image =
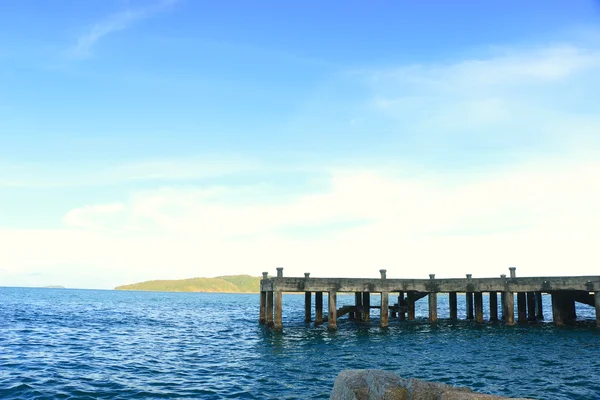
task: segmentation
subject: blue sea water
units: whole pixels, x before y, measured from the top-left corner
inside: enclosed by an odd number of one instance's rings
[[[328,398],[336,375],[345,368],[375,368],[393,371],[401,375],[465,386],[484,393],[539,399],[600,399],[600,332],[590,323],[595,314],[592,308],[578,305],[578,315],[587,321],[572,327],[558,329],[552,326],[548,296],[544,296],[546,322],[532,325],[507,327],[500,324],[442,321],[432,326],[426,321],[427,299],[417,302],[417,320],[413,322],[391,321],[389,329],[379,330],[376,310],[370,323],[356,323],[340,317],[337,332],[328,332],[325,325],[318,327],[303,322],[304,296],[284,294],[284,332],[273,332],[257,323],[259,295],[184,293],[166,293],[20,288],[0,288],[0,399],[81,399],[186,398],[209,399],[295,399]],[[439,296],[439,317],[447,316],[447,297]],[[354,296],[338,295],[338,305],[351,304]],[[459,310],[464,316],[464,299],[459,298]]]

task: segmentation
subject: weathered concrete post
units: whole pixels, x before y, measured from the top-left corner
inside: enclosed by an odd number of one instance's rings
[[[509,267],[510,275],[511,280],[512,278],[516,278],[516,267]]]
[[[428,296],[429,304],[429,321],[431,322],[435,322],[438,320],[437,315],[437,293],[431,290]],[[435,280],[435,274],[429,274],[430,280]]]
[[[277,278],[282,278],[283,276],[283,269],[282,267],[278,267],[277,269],[276,267],[277,273]]]
[[[514,325],[515,321],[514,320],[514,292],[508,291],[506,291],[505,294],[505,304],[504,302],[505,315],[504,317],[506,325]]]
[[[505,306],[506,302],[505,298],[506,294],[507,293],[503,291],[502,293],[501,291],[501,320],[505,321],[506,311]],[[506,276],[507,275],[503,274],[499,276],[503,279],[504,284],[506,284]]]
[[[336,291],[329,291],[328,300],[329,311],[328,320],[328,330],[336,330],[337,328],[337,317],[336,298],[337,294]]]
[[[363,307],[363,321],[370,321],[370,293],[368,292],[363,292],[363,303],[362,301]]]
[[[596,325],[599,329],[600,327],[600,291],[596,291],[594,294],[595,304],[596,321]]]
[[[281,330],[282,328],[282,291],[280,290],[276,290],[275,293],[274,319],[274,323],[273,328],[276,330]]]
[[[457,292],[450,292],[449,295],[449,299],[450,319],[453,320],[457,320]]]
[[[388,292],[381,292],[380,313],[380,327],[385,329],[388,325],[389,311],[389,299]],[[386,279],[386,270],[381,268],[380,272],[382,281]]]
[[[544,320],[543,310],[542,293],[543,292],[535,292],[536,310],[536,316],[537,320]]]
[[[489,293],[490,314],[489,319],[491,321],[498,321],[498,305],[497,292],[494,291]]]
[[[266,291],[261,290],[260,293],[260,301],[259,320],[259,324],[265,324],[266,320],[266,303],[267,295]],[[268,278],[268,272],[264,272],[262,273],[263,277],[262,279],[264,280]]]
[[[482,292],[476,292],[474,293],[475,315],[475,320],[478,324],[483,322],[483,303]]]
[[[311,302],[312,292],[306,290],[305,295],[305,322],[311,322],[311,313],[312,307]],[[310,273],[305,273],[305,280],[308,280],[310,276]]]
[[[559,292],[551,293],[552,304],[553,322],[554,326],[561,326],[565,324],[563,319],[561,295]]]
[[[267,291],[266,294],[266,322],[267,326],[272,327],[273,325],[273,310],[274,292],[272,291]]]
[[[362,293],[360,292],[355,292],[355,304],[356,310],[355,319],[359,321],[363,321],[362,311],[361,313],[362,305]]]
[[[318,291],[316,292],[315,293],[315,325],[321,325],[323,322],[323,293],[322,291]]]
[[[380,327],[385,329],[388,325],[389,300],[388,292],[381,292],[380,318]]]
[[[407,293],[407,298],[408,316],[408,320],[414,320],[415,318],[415,293],[414,291],[410,291],[408,292]]]
[[[519,323],[523,323],[527,321],[526,304],[526,293],[524,292],[518,292],[517,295],[518,320]]]
[[[535,292],[528,292],[526,293],[527,299],[527,320],[530,321],[536,321],[536,305]]]
[[[473,306],[473,293],[467,290],[466,295],[466,317],[469,321],[470,320],[474,319]],[[472,274],[466,274],[467,280],[470,281],[472,277]],[[471,283],[469,282],[468,286]]]
[[[398,313],[398,319],[403,322],[406,318],[406,310],[403,308],[407,305],[406,304],[404,297],[404,291],[399,291],[398,300],[398,304],[399,308]]]

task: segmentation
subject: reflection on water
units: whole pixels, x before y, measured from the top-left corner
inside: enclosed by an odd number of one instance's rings
[[[256,398],[328,398],[335,377],[340,370],[351,368],[381,368],[406,376],[465,386],[488,393],[546,399],[591,399],[600,397],[600,332],[592,327],[593,308],[585,306],[578,307],[578,315],[588,320],[575,327],[557,329],[552,326],[548,295],[544,297],[546,323],[508,327],[497,323],[475,324],[467,321],[427,323],[427,298],[417,302],[417,320],[412,322],[391,321],[388,330],[378,329],[378,311],[373,310],[371,323],[356,323],[341,317],[336,333],[304,322],[303,296],[284,295],[284,332],[273,332],[258,324],[258,295],[125,292],[43,289],[0,288],[0,398],[86,398]],[[439,295],[439,318],[448,316],[447,296]],[[338,295],[339,306],[352,303],[353,295]],[[465,316],[464,298],[459,297],[459,315]],[[378,304],[377,295],[371,303]]]

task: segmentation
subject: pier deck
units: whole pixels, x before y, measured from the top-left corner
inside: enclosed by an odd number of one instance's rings
[[[315,324],[323,323],[323,293],[328,293],[328,310],[327,321],[329,329],[337,329],[337,317],[348,314],[350,320],[369,321],[371,308],[380,308],[380,326],[387,327],[390,315],[401,320],[414,319],[416,301],[428,296],[429,320],[433,322],[437,321],[437,293],[449,293],[450,319],[457,319],[457,293],[465,293],[467,306],[466,318],[483,323],[483,300],[482,293],[489,293],[489,319],[493,321],[500,320],[509,325],[515,324],[515,292],[517,296],[517,323],[532,322],[543,319],[542,300],[542,293],[549,293],[552,297],[553,321],[555,325],[571,324],[576,320],[575,301],[596,307],[596,325],[600,328],[600,276],[530,277],[517,278],[515,268],[510,268],[510,276],[502,275],[497,278],[474,278],[468,273],[465,278],[437,279],[432,273],[428,279],[387,279],[385,270],[380,270],[381,279],[351,278],[311,278],[309,272],[303,277],[283,277],[283,268],[277,268],[277,277],[270,277],[264,272],[260,287],[260,313],[259,322],[275,329],[282,329],[282,292],[305,292],[305,322],[311,322],[312,312],[312,293],[315,292]],[[355,293],[355,305],[336,309],[336,294],[346,292]],[[370,293],[381,293],[381,305],[376,307],[370,305]],[[398,303],[389,306],[389,293],[398,293]],[[501,293],[500,306],[500,318],[498,312],[498,293]]]

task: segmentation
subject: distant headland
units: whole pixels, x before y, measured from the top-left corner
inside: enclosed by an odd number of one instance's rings
[[[114,289],[116,290],[158,291],[163,292],[207,292],[230,293],[259,293],[261,277],[254,277],[247,275],[231,275],[229,276],[221,276],[213,278],[195,278],[176,280],[155,280],[119,286]]]

